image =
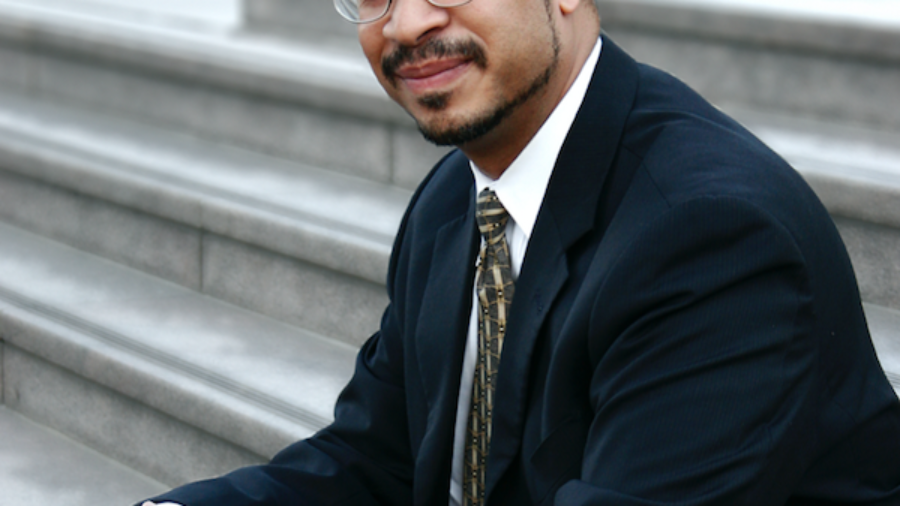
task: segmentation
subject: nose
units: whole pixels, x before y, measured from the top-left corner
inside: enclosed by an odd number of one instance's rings
[[[447,9],[434,6],[426,0],[393,0],[389,17],[382,30],[384,37],[406,46],[416,46],[448,24],[451,18]]]

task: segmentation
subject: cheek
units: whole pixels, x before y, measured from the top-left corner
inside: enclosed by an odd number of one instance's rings
[[[370,24],[358,25],[358,40],[365,56],[376,75],[381,81],[381,75],[380,68],[385,40],[382,35],[380,22]]]

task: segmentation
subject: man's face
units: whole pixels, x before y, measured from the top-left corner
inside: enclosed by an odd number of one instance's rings
[[[516,118],[538,96],[554,74],[559,54],[559,41],[552,17],[551,0],[476,0],[463,6],[445,9],[434,7],[425,0],[394,0],[391,10],[383,19],[359,27],[359,37],[363,50],[380,82],[390,96],[410,113],[427,139],[441,145],[463,145],[481,138],[500,126],[511,135],[515,134]]]

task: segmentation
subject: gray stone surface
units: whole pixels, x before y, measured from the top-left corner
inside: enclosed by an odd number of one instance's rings
[[[881,364],[888,378],[894,387],[895,391],[900,395],[900,311],[876,306],[868,303],[865,308],[868,322],[873,341]]]
[[[426,142],[418,131],[401,127],[395,129],[393,139],[393,147],[395,172],[392,182],[401,187],[415,189],[424,177],[436,163],[451,150],[447,147],[439,147]]]
[[[195,34],[159,29],[152,26],[87,20],[43,11],[24,4],[0,0],[0,39],[3,45],[26,54],[56,54],[69,61],[77,59],[85,63],[111,63],[122,69],[135,68],[170,79],[179,79],[268,98],[309,105],[380,120],[398,121],[407,125],[411,122],[402,111],[391,102],[377,83],[359,51],[310,42],[286,44],[280,41],[243,34]],[[43,64],[27,64],[25,75],[34,91],[53,88],[49,65],[56,63],[41,59]]]
[[[277,254],[225,239],[209,236],[204,240],[204,292],[212,296],[343,341],[358,346],[378,328],[381,315],[388,303],[383,285],[306,264]]]
[[[0,167],[61,187],[204,230],[220,234],[382,283],[390,247],[410,191],[224,146],[130,122],[10,94],[0,95]]]
[[[287,444],[310,435],[326,423],[322,418],[279,399],[278,392],[258,392],[242,384],[240,378],[252,375],[254,367],[266,371],[266,364],[252,365],[252,358],[241,368],[225,375],[195,367],[189,362],[191,353],[186,353],[186,360],[163,353],[153,347],[77,320],[68,315],[53,312],[52,308],[31,308],[4,295],[0,302],[3,312],[0,324],[14,345],[84,379],[89,384],[99,384],[131,400],[193,427],[261,455],[270,457]],[[302,369],[292,369],[285,381],[300,380],[298,384],[282,385],[278,388],[303,388],[306,375]],[[325,376],[315,377],[308,386],[322,386],[332,383],[336,370]],[[189,351],[193,343],[183,340],[180,344]]]
[[[835,218],[836,222],[849,252],[853,263],[863,300],[875,304],[900,309],[900,229],[838,217]]]
[[[97,339],[110,345],[141,354],[149,354],[157,361],[229,388],[238,384],[260,403],[280,404],[283,412],[302,411],[317,425],[331,419],[331,404],[351,374],[354,353],[353,348],[235,307],[132,270],[0,224],[0,297],[39,318],[49,318],[57,325],[88,335],[84,339]],[[46,358],[55,348],[37,349],[42,339],[36,335],[27,340],[19,327],[3,331],[8,342]],[[98,376],[93,380],[116,386],[116,379]],[[73,360],[73,355],[63,354],[56,361]],[[31,325],[32,317],[24,318],[22,325]],[[70,369],[82,367],[67,362]],[[89,371],[77,370],[86,376]],[[290,379],[290,388],[283,382]]]
[[[740,108],[728,108],[730,112],[765,142],[794,166],[807,180],[832,214],[900,229],[900,134],[861,126],[809,120],[783,114],[761,113]]]
[[[59,431],[128,466],[171,486],[186,482],[219,475],[241,466],[262,462],[263,458],[192,427],[188,426],[130,399],[69,373],[17,348],[9,346],[5,358],[8,377],[6,389],[8,399],[7,406],[42,424]],[[142,493],[132,500],[141,499]]]
[[[25,0],[30,4],[37,7],[70,12],[78,15],[106,19],[117,19],[130,22],[179,27],[190,31],[224,29],[233,28],[241,22],[241,0],[193,0],[186,2],[179,0],[156,0],[152,3],[136,2],[129,0]]]
[[[3,504],[16,505],[92,506],[110,504],[129,505],[142,498],[162,492],[166,487],[45,427],[40,426],[8,409],[0,407],[0,432],[3,436],[0,440],[0,488],[3,492]]]
[[[246,0],[245,5],[245,14],[247,26],[249,30],[271,31],[282,35],[293,36],[300,34],[305,37],[311,36],[335,38],[356,42],[356,26],[344,20],[336,11],[331,1],[301,0]]]
[[[388,126],[369,120],[330,114],[308,107],[298,107],[294,102],[278,101],[196,83],[168,80],[163,77],[130,72],[125,68],[100,64],[89,65],[62,55],[33,54],[21,48],[0,47],[0,63],[8,70],[1,79],[9,86],[35,93],[41,92],[58,99],[77,102],[89,107],[112,110],[149,121],[264,152],[318,165],[380,181],[389,181],[392,169],[390,162],[390,132]]]
[[[388,99],[376,82],[354,42],[351,50],[319,40],[306,40],[289,45],[240,36],[189,37],[181,33],[153,32],[141,35],[142,26],[126,31],[105,27],[97,28],[83,21],[63,26],[45,14],[27,16],[18,10],[6,18],[0,16],[0,64],[8,71],[0,74],[0,82],[8,88],[137,117],[204,136],[384,182],[399,181],[406,187],[415,186],[416,174],[410,179],[408,163],[396,148],[409,146],[413,158],[428,146],[420,138],[411,144],[392,125],[407,129],[413,122]],[[103,40],[82,49],[88,54],[71,55],[86,38]],[[65,36],[80,32],[81,37],[74,41]],[[35,51],[33,39],[39,39],[41,49]],[[428,168],[435,160],[429,156],[424,165]],[[426,169],[416,166],[411,169],[419,174]],[[135,54],[152,50],[154,55]],[[0,15],[5,4],[0,0]]]
[[[853,58],[839,58],[788,50],[771,50],[750,45],[709,40],[627,27],[605,26],[610,35],[637,59],[663,69],[682,79],[714,103],[725,106],[734,103],[773,111],[803,114],[822,119],[867,123],[900,132],[900,101],[896,84],[900,81],[900,64],[885,64]]]
[[[896,15],[887,15],[884,1],[828,2],[810,2],[787,0],[776,2],[717,0],[596,0],[606,25],[634,27],[714,40],[727,40],[746,45],[788,48],[795,50],[895,62],[900,61],[900,23]]]
[[[40,183],[0,169],[0,219],[18,225],[77,247],[193,289],[200,289],[200,233],[194,229],[53,186]]]

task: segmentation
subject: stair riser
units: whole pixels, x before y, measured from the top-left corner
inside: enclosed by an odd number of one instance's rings
[[[171,486],[224,473],[241,466],[262,462],[267,459],[172,418],[109,389],[80,377],[8,344],[3,358],[5,371],[4,394],[7,406],[40,423],[59,431],[132,468]]]
[[[248,245],[213,235],[204,237],[203,257],[204,277],[204,292],[212,296],[358,347],[377,329],[383,312],[388,303],[384,286],[296,260]]]
[[[900,310],[900,230],[894,228],[837,216],[835,221],[850,254],[859,284],[862,297],[867,302]]]
[[[791,112],[825,119],[858,122],[900,131],[900,76],[900,65],[868,62],[855,58],[822,55],[754,45],[733,43],[613,26],[603,26],[613,38],[638,60],[666,70],[686,82],[712,102],[725,106],[732,104],[757,107],[784,112]]]
[[[247,27],[251,30],[277,33],[281,35],[303,34],[307,39],[313,34],[345,39],[349,44],[356,43],[357,39],[356,25],[346,21],[337,13],[331,1],[289,0],[252,0],[245,3],[245,14]]]
[[[0,219],[18,226],[212,296],[357,346],[376,329],[387,300],[383,285],[277,253],[267,249],[143,213],[98,199],[9,173],[0,171]],[[341,251],[331,251],[334,257]]]
[[[412,189],[446,149],[432,146],[424,141],[408,121],[405,127],[387,117],[383,121],[307,106],[295,102],[230,90],[138,69],[47,51],[39,51],[4,42],[0,47],[0,86],[130,116],[272,155],[303,162],[380,182],[390,183]]]
[[[34,232],[196,290],[200,290],[202,277],[201,254],[202,235],[199,230],[98,199],[0,170],[0,216],[3,220]]]
[[[4,391],[5,393],[4,381],[5,377],[4,360],[4,353],[5,345],[4,336],[0,332],[0,405],[3,405],[5,402],[5,398]]]

